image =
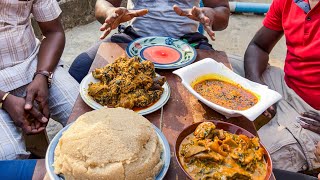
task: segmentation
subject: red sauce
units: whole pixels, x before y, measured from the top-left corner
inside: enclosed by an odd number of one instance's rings
[[[181,56],[179,52],[176,50],[172,48],[164,46],[153,46],[148,48],[143,51],[143,56],[147,59],[155,63],[162,64],[170,64],[175,62],[179,60]]]
[[[133,109],[132,110],[136,112],[146,109],[154,105],[157,101],[145,107],[133,107]]]

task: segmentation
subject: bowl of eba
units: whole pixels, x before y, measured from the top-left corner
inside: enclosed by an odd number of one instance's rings
[[[188,90],[191,93],[199,100],[206,105],[227,117],[233,117],[244,116],[252,121],[260,115],[269,107],[281,99],[281,95],[277,92],[270,89],[266,86],[250,81],[238,75],[223,64],[219,63],[212,59],[207,58],[175,71],[173,73],[177,75],[182,79],[182,83]]]
[[[218,121],[207,121],[193,124],[184,129],[179,135],[176,141],[175,148],[175,155],[180,166],[184,172],[189,178],[198,180],[217,179],[241,179],[248,180],[252,179],[257,180],[267,180],[271,176],[272,168],[272,162],[269,154],[263,145],[259,142],[259,138],[242,128],[229,123]]]

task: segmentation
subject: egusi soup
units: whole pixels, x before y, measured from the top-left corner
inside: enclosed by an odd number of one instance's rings
[[[253,106],[258,102],[258,98],[251,92],[245,89],[239,85],[237,84],[228,82],[220,79],[210,78],[206,78],[206,79],[198,81],[193,85],[193,89],[202,96],[206,99],[216,104],[229,109],[236,110],[244,110],[248,109]]]
[[[264,158],[264,150],[260,145],[258,137],[250,138],[244,135],[238,135],[227,132],[221,129],[216,129],[215,125],[211,122],[204,122],[199,124],[195,131],[183,140],[179,148],[179,160],[186,172],[195,180],[214,180],[218,179],[225,180],[229,179],[244,180],[264,180],[267,174],[267,164]]]

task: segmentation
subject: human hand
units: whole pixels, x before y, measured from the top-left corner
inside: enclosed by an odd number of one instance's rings
[[[42,116],[41,121],[39,121],[43,123],[48,122],[49,116],[48,95],[49,95],[47,78],[41,74],[37,74],[34,79],[28,86],[26,90],[27,91],[24,109],[27,111],[29,111],[32,115],[37,116],[39,116],[37,114],[33,114],[31,110],[37,108],[34,108],[34,101],[36,101],[39,110]]]
[[[276,105],[274,105],[276,104],[272,105],[265,111],[263,113],[264,116],[270,119],[274,117],[276,113]]]
[[[212,31],[213,20],[208,17],[213,17],[213,12],[208,10],[207,8],[203,8],[195,7],[195,6],[191,9],[181,9],[179,6],[175,5],[174,4],[173,8],[176,13],[181,16],[185,16],[193,20],[200,22],[204,27],[204,29],[208,34],[212,40],[215,40],[215,34],[213,30]]]
[[[148,11],[147,9],[135,10],[129,10],[125,8],[121,7],[117,8],[115,8],[108,11],[106,17],[105,21],[101,27],[100,26],[100,31],[103,31],[103,33],[100,37],[100,39],[104,39],[111,31],[111,30],[116,29],[119,25],[121,23],[129,21],[136,17],[144,16],[144,15],[148,13]]]
[[[27,134],[35,134],[39,133],[44,130],[46,125],[47,121],[45,123],[42,119],[42,115],[36,108],[32,107],[29,111],[30,112],[24,110],[25,103],[25,99],[10,94],[5,101],[3,107],[8,113],[16,126],[22,128],[23,131]]]
[[[314,132],[318,134],[320,134],[320,114],[312,111],[310,111],[302,113],[302,116],[298,117],[300,121],[301,126],[304,128]]]

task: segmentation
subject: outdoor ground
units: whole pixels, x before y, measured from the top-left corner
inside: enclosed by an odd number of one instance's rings
[[[232,14],[230,17],[229,25],[227,29],[220,32],[216,32],[216,41],[211,42],[216,50],[224,51],[229,54],[239,55],[239,56],[243,57],[243,56],[248,44],[254,35],[257,30],[262,26],[262,21],[265,16],[250,14]],[[65,49],[61,59],[65,62],[67,68],[71,64],[77,55],[84,51],[88,48],[95,42],[99,39],[100,34],[99,29],[100,24],[97,22],[93,22],[86,25],[80,26],[70,29],[66,31],[66,36],[67,40]],[[271,64],[279,67],[283,67],[284,60],[286,51],[285,41],[283,37],[276,46],[272,52],[270,56],[271,61],[270,62]],[[61,129],[61,125],[52,121],[51,120],[47,128],[49,138],[51,138]],[[269,3],[273,0],[250,0],[253,2],[262,2]]]

